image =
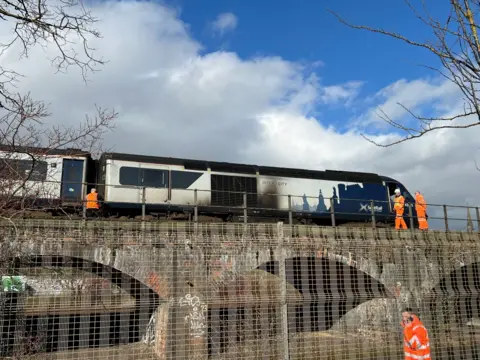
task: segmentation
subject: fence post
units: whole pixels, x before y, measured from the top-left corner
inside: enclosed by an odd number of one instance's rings
[[[448,217],[447,206],[448,205],[443,205],[444,218],[445,224],[445,231],[449,231]]]
[[[89,192],[85,191],[86,192],[82,194],[81,202],[82,208],[82,218],[85,222],[87,218],[87,207],[86,209],[87,203],[87,199],[86,197],[88,193]],[[85,188],[85,190],[89,189],[88,188],[88,183],[82,183],[82,184]]]
[[[412,205],[414,205],[409,203],[408,205],[409,211],[408,209],[409,213],[410,225],[410,229],[413,231],[415,227],[414,225],[413,214]]]
[[[172,301],[169,307],[169,313],[167,339],[167,353],[171,355],[171,359],[178,359],[181,352],[177,347],[181,340],[176,338],[182,335],[178,328],[182,326],[181,314],[179,314],[179,308],[178,304],[179,298],[179,285],[178,253],[178,240],[174,240],[172,252],[171,285],[171,291]]]
[[[477,226],[477,230],[480,234],[480,212],[479,207],[474,208],[476,209],[476,214]]]
[[[336,226],[335,221],[335,216],[334,203],[333,198],[330,198],[330,207],[331,219],[332,227],[334,227]]]
[[[467,231],[469,232],[473,232],[474,230],[473,221],[471,216],[470,207],[467,207]]]
[[[292,206],[292,202],[291,195],[288,195],[288,210],[289,224],[290,226],[293,225],[293,221]]]
[[[370,201],[371,211],[371,217],[372,227],[375,231],[376,225],[375,213],[374,204],[374,200],[372,200]]]
[[[247,192],[244,192],[243,195],[243,210],[244,224],[248,223],[247,222]]]
[[[194,222],[194,232],[196,236],[198,233],[198,193],[197,189],[194,189],[194,214],[193,218]]]
[[[142,220],[145,220],[146,212],[146,188],[144,187],[142,187]]]
[[[198,221],[198,190],[196,189],[194,189],[194,222],[197,223]]]
[[[289,360],[289,343],[288,320],[287,288],[286,263],[286,254],[283,242],[284,238],[279,236],[278,245],[278,250],[279,276],[281,284],[281,289],[280,296],[282,325],[283,360]]]

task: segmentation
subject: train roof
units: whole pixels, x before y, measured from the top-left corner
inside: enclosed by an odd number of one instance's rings
[[[245,164],[188,159],[132,154],[110,152],[102,154],[101,159],[107,159],[170,165],[184,166],[185,170],[196,170],[205,171],[209,168],[213,171],[231,173],[254,174],[258,173],[262,175],[284,177],[303,178],[333,180],[353,182],[365,182],[380,183],[384,181],[384,177],[374,173],[327,170],[323,171],[292,168],[262,166],[249,164]]]
[[[67,148],[63,149],[59,148],[52,149],[40,147],[17,146],[11,145],[0,144],[0,151],[6,152],[17,153],[21,153],[41,155],[53,155],[68,156],[87,157],[91,157],[91,153],[87,151],[81,149],[71,148]]]

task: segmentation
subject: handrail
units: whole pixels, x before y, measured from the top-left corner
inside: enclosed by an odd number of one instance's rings
[[[205,189],[152,188],[141,186],[130,186],[73,182],[67,184],[81,193],[71,197],[57,197],[65,183],[49,180],[35,186],[30,187],[31,195],[54,202],[59,202],[60,206],[68,202],[82,206],[84,215],[86,211],[84,206],[87,189],[91,187],[122,189],[135,189],[139,191],[138,202],[142,208],[141,212],[142,220],[146,219],[148,209],[155,205],[163,205],[184,207],[187,212],[191,209],[193,216],[193,221],[197,222],[202,208],[208,207],[212,208],[221,207],[239,211],[244,223],[248,222],[248,217],[262,211],[266,212],[270,211],[285,213],[289,224],[293,224],[294,219],[299,214],[305,214],[323,219],[329,219],[331,225],[336,226],[339,220],[350,217],[370,222],[372,227],[376,228],[378,224],[391,218],[395,215],[388,209],[393,200],[358,199],[339,197],[323,197],[323,204],[319,204],[319,196],[310,196],[295,194],[283,194],[237,191],[222,191]],[[463,205],[454,205],[427,203],[427,209],[428,221],[435,227],[440,226],[440,220],[445,231],[459,227],[453,223],[457,221],[468,221],[467,226],[461,228],[470,231],[480,228],[480,214],[479,207]],[[415,203],[406,199],[404,216],[409,228],[413,229],[418,218],[415,212]],[[164,198],[158,194],[163,190],[167,190]],[[460,211],[465,215],[459,216]],[[103,189],[100,193],[106,193]],[[182,201],[178,200],[181,195]]]

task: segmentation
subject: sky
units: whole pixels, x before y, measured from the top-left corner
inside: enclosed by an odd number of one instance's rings
[[[412,193],[417,189],[423,192],[427,202],[437,204],[480,205],[477,183],[480,173],[476,170],[474,160],[480,160],[478,142],[480,129],[438,131],[422,138],[389,148],[380,148],[366,141],[360,134],[369,134],[379,141],[395,139],[400,135],[375,115],[380,109],[396,120],[409,123],[413,120],[395,103],[400,102],[411,109],[427,115],[449,114],[461,105],[457,88],[419,64],[437,65],[436,60],[427,53],[382,36],[348,28],[337,21],[326,9],[334,10],[350,21],[390,29],[421,40],[432,39],[429,30],[415,19],[403,0],[390,0],[387,8],[382,0],[303,1],[283,0],[246,1],[242,0],[194,0],[136,1],[122,0],[85,3],[100,20],[96,25],[103,37],[90,43],[108,63],[85,83],[76,69],[58,75],[50,62],[55,50],[49,46],[33,48],[28,58],[20,59],[14,47],[0,57],[1,64],[25,75],[16,86],[20,92],[30,91],[35,98],[50,103],[51,124],[73,125],[93,111],[95,104],[116,109],[119,113],[116,129],[105,137],[105,146],[117,152],[132,153],[313,169],[330,169],[379,173],[400,180]],[[12,37],[12,23],[1,22],[0,38],[3,42]],[[434,15],[443,16],[446,10],[435,2],[431,10]]]

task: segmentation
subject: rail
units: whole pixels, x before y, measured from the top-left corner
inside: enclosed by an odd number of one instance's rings
[[[350,198],[341,195],[326,197],[320,194],[316,196],[295,194],[282,194],[241,191],[223,191],[198,189],[146,187],[72,182],[62,184],[55,181],[44,181],[41,187],[32,187],[29,191],[31,196],[45,200],[50,207],[55,202],[59,208],[73,204],[83,208],[83,218],[88,217],[85,205],[85,190],[97,186],[102,194],[108,194],[108,198],[112,197],[130,207],[136,207],[139,212],[140,220],[146,221],[151,214],[155,215],[166,210],[171,214],[180,213],[188,214],[188,221],[198,222],[201,216],[213,213],[228,213],[245,223],[251,218],[276,218],[287,222],[292,225],[297,221],[315,221],[334,226],[347,222],[362,222],[376,228],[386,222],[394,222],[393,200],[380,200],[382,194],[375,194],[378,199]],[[427,203],[427,219],[430,229],[480,231],[480,208],[476,206],[454,205]],[[418,228],[418,217],[415,210],[415,200],[404,194],[406,199],[403,217],[409,229]],[[66,193],[66,187],[74,190],[72,196],[58,197],[58,193]],[[104,200],[100,197],[99,202],[103,204]]]

